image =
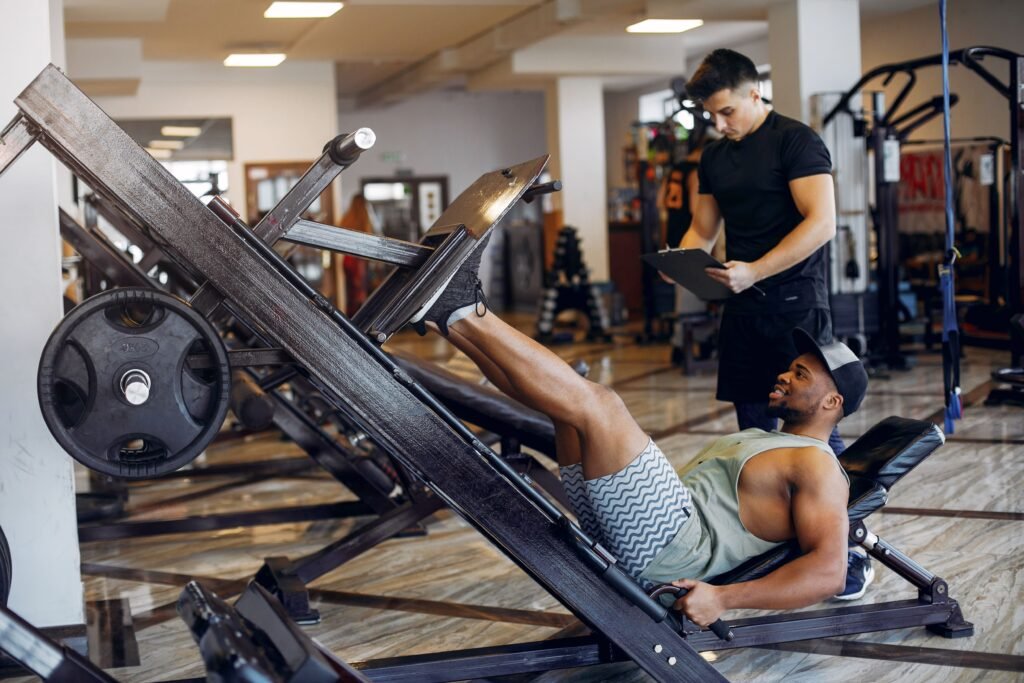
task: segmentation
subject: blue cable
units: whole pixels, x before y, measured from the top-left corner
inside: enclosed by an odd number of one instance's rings
[[[953,170],[951,150],[949,72],[949,52],[947,22],[947,0],[939,0],[942,53],[943,119],[944,137],[944,175],[946,220],[945,261],[939,270],[940,284],[943,300],[943,368],[945,399],[944,425],[947,434],[954,433],[955,420],[962,419],[960,379],[960,335],[958,327],[955,294],[954,266],[958,253],[955,247],[955,233],[953,189]]]

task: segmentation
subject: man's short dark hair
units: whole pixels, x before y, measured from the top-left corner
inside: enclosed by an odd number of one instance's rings
[[[723,48],[715,50],[706,56],[687,84],[687,92],[693,99],[704,101],[720,90],[727,89],[733,90],[745,82],[758,82],[759,78],[755,65],[749,58],[735,51]]]

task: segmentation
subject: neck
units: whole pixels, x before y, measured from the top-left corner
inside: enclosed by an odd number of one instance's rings
[[[828,442],[834,426],[811,422],[794,424],[789,422],[784,422],[780,430],[783,433],[813,438],[821,441]]]
[[[744,137],[748,137],[759,129],[766,119],[769,113],[770,113],[767,107],[764,103],[759,101],[759,114],[753,126]]]

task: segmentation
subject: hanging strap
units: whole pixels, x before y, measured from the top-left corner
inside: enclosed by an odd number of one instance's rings
[[[943,370],[945,401],[944,426],[947,434],[954,434],[955,421],[962,418],[960,378],[960,333],[958,328],[955,295],[954,265],[959,254],[955,246],[955,236],[953,188],[953,170],[951,150],[949,72],[949,53],[947,23],[947,0],[940,0],[939,6],[942,49],[943,122],[944,134],[944,169],[946,233],[944,263],[939,267],[940,286],[943,302],[943,327],[942,334],[943,356]]]

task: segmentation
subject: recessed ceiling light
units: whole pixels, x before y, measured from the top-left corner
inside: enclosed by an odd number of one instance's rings
[[[149,147],[145,148],[148,153],[156,159],[170,159],[173,153],[170,149],[159,149]]]
[[[162,126],[160,130],[161,136],[168,137],[196,137],[202,133],[202,128],[195,126],[172,126]]]
[[[148,143],[148,148],[154,149],[175,150],[181,150],[184,146],[184,142],[179,140],[153,140]]]
[[[705,23],[701,20],[691,19],[647,19],[628,26],[626,30],[631,33],[679,33],[699,27]]]
[[[285,61],[286,55],[282,53],[236,53],[228,56],[224,61],[224,65],[230,67],[274,67]]]
[[[264,18],[325,18],[331,16],[343,8],[343,2],[295,2],[278,0],[272,3],[264,13]]]

